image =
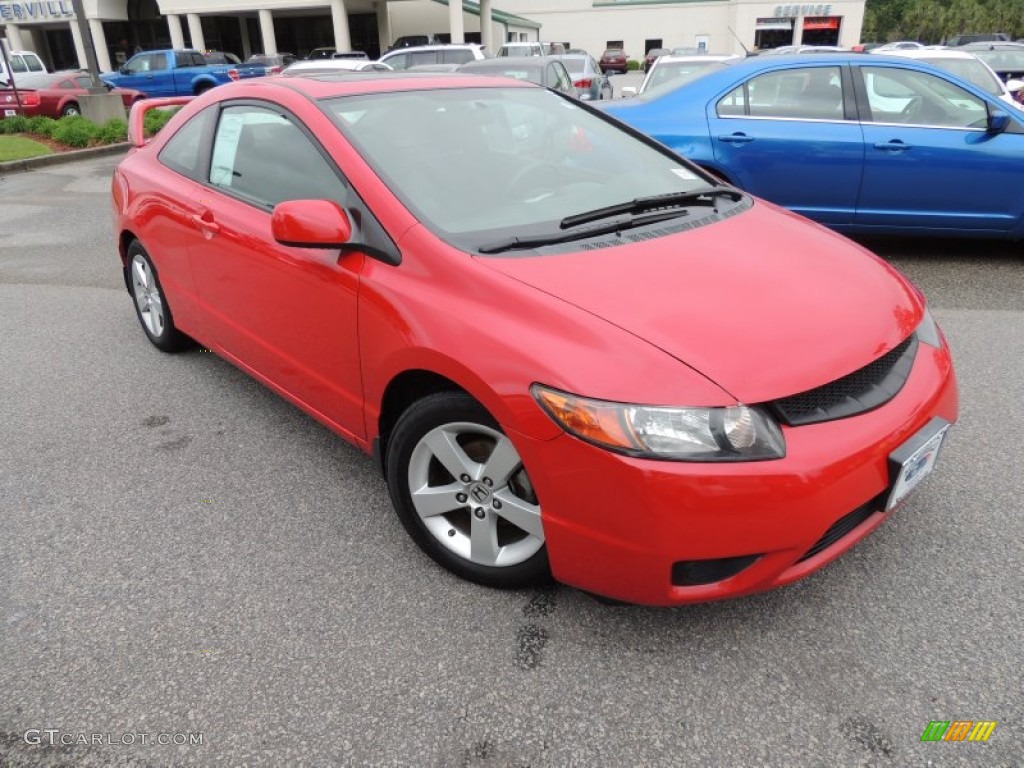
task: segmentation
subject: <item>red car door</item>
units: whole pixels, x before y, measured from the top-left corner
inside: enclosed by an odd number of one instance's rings
[[[191,251],[192,270],[211,338],[222,350],[287,396],[304,404],[354,436],[364,437],[357,325],[357,297],[364,255],[335,250],[288,247],[275,242],[271,232],[272,207],[285,200],[330,199],[344,206],[349,193],[347,186],[298,122],[274,110],[248,104],[223,108],[215,133],[208,182],[193,205],[192,225],[202,234]]]

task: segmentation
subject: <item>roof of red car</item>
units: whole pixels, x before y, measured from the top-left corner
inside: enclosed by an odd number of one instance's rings
[[[328,98],[338,96],[402,91],[481,87],[490,88],[536,88],[534,84],[505,78],[457,73],[406,73],[402,72],[388,73],[344,73],[336,73],[283,77],[273,77],[242,81],[249,85],[261,84],[270,87],[288,87],[297,90],[314,99]]]

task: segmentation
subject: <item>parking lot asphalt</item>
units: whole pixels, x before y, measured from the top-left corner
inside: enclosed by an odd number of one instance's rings
[[[1021,766],[1024,762],[1022,575],[1024,431],[1024,263],[1018,246],[983,242],[883,241],[868,243],[923,288],[953,347],[961,383],[962,413],[933,477],[877,532],[820,573],[789,588],[728,602],[673,609],[607,606],[571,588],[501,593],[457,580],[422,556],[401,529],[373,462],[227,363],[206,352],[162,355],[145,340],[122,282],[110,228],[108,179],[117,159],[101,159],[0,179],[0,766],[113,765],[678,766]],[[922,732],[932,720],[994,720],[998,723],[988,743],[921,743]]]

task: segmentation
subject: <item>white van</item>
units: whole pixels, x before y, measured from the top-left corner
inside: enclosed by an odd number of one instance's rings
[[[44,73],[48,71],[36,53],[29,51],[11,51],[6,55],[12,71],[15,76],[33,73]],[[11,75],[8,71],[2,56],[0,56],[0,85],[10,86]]]

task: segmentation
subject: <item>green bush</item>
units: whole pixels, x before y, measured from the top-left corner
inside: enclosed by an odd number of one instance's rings
[[[28,130],[29,122],[28,118],[20,115],[6,118],[0,121],[0,133],[12,134],[17,133],[23,133]]]
[[[27,132],[34,135],[48,137],[52,137],[53,132],[57,125],[57,121],[51,118],[43,116],[37,116],[29,119],[28,122]]]
[[[147,112],[144,117],[144,133],[146,137],[150,137],[159,132],[170,119],[178,110],[178,107],[171,109],[153,109]]]
[[[127,121],[116,118],[112,118],[99,127],[96,138],[103,144],[110,144],[127,141]]]
[[[52,134],[53,139],[70,147],[81,148],[87,147],[91,140],[97,137],[100,128],[90,121],[80,116],[69,116],[60,119]]]
[[[639,61],[634,59],[628,59],[627,62],[627,71],[635,71],[639,70],[641,65]]]

